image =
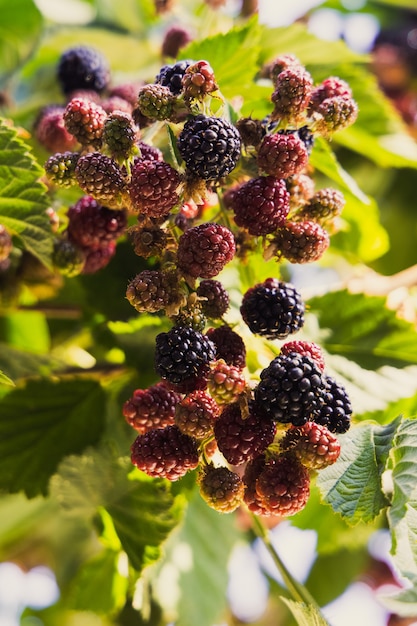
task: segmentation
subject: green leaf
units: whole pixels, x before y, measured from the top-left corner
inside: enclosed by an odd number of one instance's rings
[[[10,377],[14,380],[31,376],[35,376],[40,374],[44,376],[62,370],[66,367],[63,362],[49,355],[38,354],[15,348],[4,342],[0,342],[0,368]]]
[[[28,58],[30,54],[34,49],[41,35],[42,29],[42,17],[35,4],[32,0],[14,0],[12,3],[7,0],[0,0],[0,13],[1,17],[0,26],[0,76],[13,71]]]
[[[15,386],[15,384],[12,379],[11,379],[5,374],[0,369],[0,385],[13,386]]]
[[[281,596],[281,600],[287,605],[297,622],[298,626],[330,626],[330,625],[320,612],[313,606],[297,602]]]
[[[66,455],[80,453],[83,449],[99,440],[103,427],[105,404],[105,395],[100,385],[95,380],[73,379],[54,381],[38,379],[28,381],[25,386],[20,386],[0,400],[0,488],[13,492],[24,490],[28,497],[47,493],[49,479],[55,471],[61,459]]]
[[[178,524],[182,515],[184,504],[184,499],[181,494],[174,496],[171,483],[164,479],[153,479],[136,470],[128,474],[132,467],[130,458],[126,457],[117,458],[114,450],[105,447],[92,450],[80,457],[71,456],[63,460],[56,475],[51,479],[51,494],[60,502],[68,514],[90,519],[102,509],[105,513],[103,519],[107,524],[110,517],[122,548],[127,554],[133,567],[139,572],[146,566],[158,560],[161,555],[162,545],[170,533]]]
[[[329,504],[349,522],[354,523],[361,521],[370,522],[389,504],[382,489],[381,476],[385,469],[387,460],[399,420],[395,420],[386,426],[370,424],[363,424],[353,427],[348,433],[339,436],[341,447],[341,454],[336,463],[321,471],[317,478],[317,484],[325,501]]]
[[[38,181],[43,172],[30,153],[27,145],[17,135],[17,131],[6,124],[4,120],[0,120],[0,221],[21,243],[25,248],[47,266],[51,266],[51,258],[53,237],[49,219],[46,213],[49,203],[46,193],[46,187]]]

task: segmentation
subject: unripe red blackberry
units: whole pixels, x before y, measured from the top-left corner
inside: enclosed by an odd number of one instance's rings
[[[288,221],[280,228],[276,232],[272,241],[273,246],[279,259],[284,258],[292,263],[300,264],[318,261],[323,255],[330,245],[330,238],[328,232],[317,222],[310,220],[304,221]]]
[[[190,388],[194,383],[198,384],[199,379],[206,377],[209,371],[210,362],[215,359],[215,347],[208,337],[188,327],[174,327],[170,331],[158,334],[156,338],[155,364],[157,373],[164,379],[175,385],[190,382]]]
[[[236,510],[243,501],[244,491],[244,485],[239,475],[225,467],[216,467],[210,464],[202,469],[198,477],[198,482],[201,498],[212,508],[221,513],[230,513]]]
[[[305,306],[300,293],[292,284],[273,278],[269,278],[247,290],[243,297],[240,310],[243,319],[253,333],[271,339],[283,339],[301,329],[304,324],[304,316]]]
[[[123,232],[127,223],[127,216],[125,211],[121,210],[113,210],[101,205],[91,196],[84,196],[67,210],[68,223],[67,228],[67,237],[81,247],[90,249],[91,250],[107,246],[109,242],[115,241]]]
[[[184,476],[187,472],[196,468],[199,461],[197,446],[195,440],[181,432],[176,426],[172,425],[165,428],[151,430],[137,437],[131,447],[131,461],[137,468],[152,477],[160,477],[175,481]]]
[[[277,74],[275,81],[275,89],[271,97],[274,107],[271,117],[276,120],[285,120],[288,122],[297,124],[304,117],[309,104],[313,88],[313,81],[311,75],[303,66],[291,65]]]
[[[194,62],[191,60],[181,60],[174,64],[167,64],[162,67],[155,79],[155,83],[169,88],[172,94],[179,95],[182,90],[182,79],[188,66]]]
[[[215,401],[205,391],[197,390],[188,394],[177,404],[175,412],[175,423],[182,432],[198,440],[204,439],[212,433],[214,423],[219,414],[219,408]]]
[[[137,106],[143,115],[153,120],[169,120],[172,116],[175,110],[176,98],[170,90],[169,87],[158,84],[145,84],[139,91],[137,101]]]
[[[125,101],[128,102],[131,107],[135,106],[137,102],[137,96],[140,89],[144,83],[139,81],[134,82],[128,82],[119,84],[114,86],[110,88],[108,94],[110,98],[116,97]]]
[[[44,166],[46,175],[49,180],[55,184],[63,188],[68,188],[77,183],[75,176],[75,170],[80,154],[79,152],[67,151],[63,153],[58,152],[48,158]]]
[[[110,81],[110,69],[107,60],[103,54],[97,50],[88,46],[83,45],[73,47],[68,49],[63,52],[59,60],[57,73],[60,85],[64,94],[68,95],[75,90],[84,89],[101,93],[106,89]]]
[[[266,456],[264,452],[249,461],[246,465],[242,479],[245,487],[244,497],[244,501],[248,509],[253,513],[257,515],[270,516],[271,514],[270,510],[264,507],[256,491],[256,482],[260,474],[264,469],[266,465]]]
[[[145,218],[143,221],[140,215],[141,220],[138,224],[128,229],[128,235],[133,247],[135,254],[143,258],[147,258],[161,255],[167,245],[168,237],[166,230],[162,229],[158,224],[153,222],[151,218]]]
[[[75,177],[80,188],[88,195],[92,196],[99,202],[107,207],[116,209],[121,208],[124,204],[126,189],[126,182],[121,169],[115,160],[99,152],[89,152],[79,157],[75,170]]]
[[[236,127],[239,133],[243,145],[247,147],[252,146],[256,148],[258,147],[266,133],[265,128],[261,120],[255,119],[251,117],[245,117],[239,119],[236,123]]]
[[[212,278],[220,273],[226,264],[231,261],[235,253],[235,244],[233,233],[227,228],[219,224],[211,222],[207,222],[191,228],[182,234],[178,242],[177,263],[179,270],[186,276],[194,278]]]
[[[162,151],[158,148],[147,143],[141,140],[136,144],[139,151],[139,156],[135,157],[134,162],[140,159],[147,160],[151,160],[162,161],[164,160]]]
[[[343,97],[347,99],[352,99],[352,91],[348,83],[339,77],[331,76],[322,81],[319,85],[314,88],[311,94],[310,103],[310,109],[315,110],[325,99],[336,97]]]
[[[107,243],[107,245],[100,248],[94,249],[85,248],[83,249],[86,255],[85,262],[82,270],[82,274],[93,274],[106,267],[114,256],[116,252],[116,243],[112,241]]]
[[[207,379],[208,391],[219,406],[237,401],[240,395],[245,391],[247,383],[245,378],[240,369],[234,366],[227,364],[222,358],[212,363]]]
[[[276,425],[272,418],[260,414],[253,402],[249,402],[248,415],[244,414],[239,403],[235,402],[224,407],[214,426],[214,433],[218,447],[228,463],[238,465],[245,463],[264,451],[273,442],[276,432]]]
[[[229,122],[223,118],[211,117],[200,114],[189,119],[185,124],[178,138],[178,150],[186,165],[187,171],[192,175],[205,180],[217,180],[229,174],[236,166],[240,156],[241,143],[240,136],[236,128]]]
[[[8,259],[13,247],[13,243],[12,238],[9,232],[4,225],[0,224],[0,263]]]
[[[181,291],[178,284],[178,279],[175,272],[159,270],[143,270],[130,281],[126,291],[126,297],[130,304],[139,312],[155,313],[164,310],[168,312],[174,309],[178,309],[185,300],[185,296]]]
[[[306,467],[311,470],[320,470],[334,463],[338,458],[340,454],[340,444],[337,438],[324,426],[310,421],[301,426],[289,428],[280,442],[280,446],[282,451],[291,453]]]
[[[122,160],[126,159],[133,154],[135,142],[137,138],[138,130],[129,114],[118,110],[116,110],[108,115],[104,123],[103,134],[102,138],[104,144],[108,149],[112,157],[117,160]]]
[[[323,393],[327,386],[323,374],[317,365],[309,356],[304,356],[294,353],[287,355],[279,355],[260,373],[260,381],[254,392],[255,403],[264,414],[281,423],[291,423],[296,426],[300,426],[309,420],[315,420],[319,415],[324,404]]]
[[[282,454],[269,460],[256,481],[256,491],[262,505],[272,514],[284,517],[291,516],[303,509],[307,503],[310,493],[310,475],[308,469],[303,465],[294,457],[290,455]]]
[[[306,341],[300,340],[295,340],[284,343],[281,347],[280,354],[287,356],[293,352],[299,354],[303,356],[308,356],[312,359],[322,372],[324,371],[325,367],[325,361],[323,352],[319,345],[313,342]]]
[[[34,124],[34,135],[36,139],[47,151],[51,153],[73,151],[78,144],[76,137],[67,130],[64,121],[64,107],[53,105],[42,108]]]
[[[311,177],[305,174],[298,174],[287,179],[286,180],[286,186],[289,193],[290,210],[299,209],[308,203],[314,194],[315,183]]]
[[[105,99],[100,99],[100,104],[105,111],[109,115],[115,113],[122,113],[131,117],[133,123],[133,108],[131,104],[125,100],[121,98],[116,96],[112,96]]]
[[[73,135],[82,146],[91,146],[94,148],[100,148],[102,143],[102,136],[104,124],[107,116],[106,112],[100,105],[86,99],[80,98],[73,98],[68,103],[63,114],[64,123],[67,131]]]
[[[212,319],[221,319],[229,308],[230,301],[229,294],[220,281],[209,279],[201,281],[196,291],[199,298],[201,298],[201,305],[203,313],[208,317]]]
[[[206,334],[215,346],[217,360],[222,359],[228,364],[236,367],[240,369],[244,368],[246,364],[246,348],[243,340],[239,334],[234,331],[227,325],[223,325],[216,328],[209,328]]]
[[[165,32],[162,43],[161,52],[163,56],[171,57],[176,59],[180,50],[193,40],[193,36],[189,30],[182,26],[178,25],[173,25]]]
[[[215,79],[214,71],[208,61],[200,60],[189,65],[186,70],[182,79],[183,94],[186,101],[196,99],[203,99],[205,95],[219,89]]]
[[[284,181],[273,176],[261,176],[263,177],[252,178],[238,188],[230,199],[230,205],[234,213],[234,219],[237,225],[246,229],[252,235],[257,236],[272,233],[284,223],[290,209],[288,192]]]
[[[280,73],[287,69],[291,67],[302,67],[302,64],[294,54],[282,54],[274,59],[263,67],[262,72],[263,77],[271,79],[274,84],[276,80]]]
[[[344,129],[350,126],[356,121],[358,114],[358,106],[355,100],[346,98],[341,96],[331,98],[327,98],[316,107],[314,108],[314,112],[317,116],[314,122],[314,131],[326,137],[330,137],[336,132]]]
[[[278,132],[272,135],[266,135],[263,140],[258,150],[257,161],[259,169],[268,175],[278,178],[285,179],[301,172],[307,165],[309,156],[307,149],[303,141],[297,134],[293,133],[286,134]]]
[[[64,237],[65,238],[57,238],[53,243],[52,261],[54,269],[64,276],[73,277],[79,275],[82,271],[84,267],[86,259],[86,252],[73,242]]]
[[[352,406],[348,393],[343,385],[332,377],[326,375],[325,380],[325,386],[322,392],[323,403],[319,413],[314,419],[317,423],[324,425],[333,433],[337,433],[341,434],[349,430],[351,424]]]
[[[133,165],[131,173],[131,177],[128,188],[131,205],[132,210],[138,211],[147,216],[158,218],[167,216],[170,211],[179,201],[178,189],[180,182],[180,178],[178,172],[169,164],[163,161],[138,159]]]
[[[320,223],[324,223],[329,220],[331,220],[340,215],[345,204],[345,199],[343,193],[336,189],[330,188],[322,188],[324,189],[317,190],[306,205],[297,214],[297,219],[301,218],[302,219],[318,221]]]
[[[123,414],[128,424],[134,428],[140,435],[153,429],[162,428],[174,424],[174,418],[176,406],[180,400],[181,396],[168,388],[163,382],[159,382],[145,389],[136,389],[133,394],[123,405]]]

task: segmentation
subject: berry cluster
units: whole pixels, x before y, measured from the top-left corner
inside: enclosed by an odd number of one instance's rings
[[[188,59],[163,66],[152,82],[112,87],[107,65],[97,52],[80,47],[65,52],[60,59],[58,77],[67,102],[44,110],[36,122],[36,137],[51,154],[44,167],[50,186],[78,186],[84,194],[66,213],[67,220],[57,239],[55,262],[58,269],[70,275],[100,270],[115,253],[117,240],[123,233],[129,237],[136,255],[153,263],[130,280],[125,296],[136,312],[167,316],[172,328],[156,336],[155,371],[160,379],[147,389],[136,389],[123,406],[123,416],[138,433],[130,451],[133,465],[150,476],[176,480],[196,468],[201,496],[212,508],[227,513],[244,504],[256,514],[285,516],[294,514],[307,503],[311,474],[336,461],[341,450],[337,435],[349,429],[352,409],[345,387],[326,373],[323,352],[315,343],[288,338],[304,326],[305,303],[295,285],[273,276],[250,287],[243,295],[240,308],[241,320],[251,333],[272,341],[282,341],[279,354],[263,371],[253,374],[246,368],[246,345],[238,329],[226,322],[231,298],[218,276],[235,257],[244,262],[256,246],[268,260],[308,263],[319,260],[327,248],[345,201],[340,191],[329,188],[316,190],[309,162],[316,134],[327,137],[353,123],[358,111],[348,84],[334,76],[317,85],[294,55],[282,55],[260,72],[271,81],[270,114],[263,120],[241,117],[233,124],[209,61]],[[163,124],[167,124],[172,157],[168,163],[166,151],[146,140]]]

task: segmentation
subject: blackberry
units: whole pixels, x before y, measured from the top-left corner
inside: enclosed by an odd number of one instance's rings
[[[236,127],[239,133],[242,142],[245,147],[253,146],[253,147],[257,148],[261,142],[266,132],[261,120],[255,119],[251,117],[241,118],[236,122]]]
[[[127,216],[125,211],[121,210],[113,210],[101,205],[91,196],[84,196],[68,209],[67,214],[68,219],[67,232],[68,238],[80,246],[91,250],[107,246],[109,242],[115,241],[123,232],[127,223]]]
[[[2,262],[9,258],[11,252],[13,247],[13,243],[12,238],[8,230],[0,223],[0,262]]]
[[[163,161],[163,154],[161,150],[155,146],[153,146],[141,140],[136,144],[139,151],[139,156],[135,158],[134,162],[140,159],[146,160],[150,160]]]
[[[257,515],[270,516],[271,514],[270,510],[264,507],[256,491],[256,482],[260,474],[264,470],[266,463],[266,456],[264,452],[251,460],[246,464],[242,479],[245,487],[244,497],[244,501],[248,509],[253,513]]]
[[[126,189],[126,183],[121,169],[118,165],[115,160],[99,152],[89,152],[79,157],[75,170],[75,175],[78,185],[86,194],[91,196],[101,203],[109,208],[118,209],[122,207],[125,199]]]
[[[57,72],[58,80],[62,89],[63,93],[67,95],[73,91],[81,89],[92,90],[99,93],[103,92],[108,86],[110,81],[110,69],[106,58],[97,50],[91,47],[82,45],[73,47],[68,49],[63,52],[59,60]]]
[[[302,425],[309,420],[314,420],[319,416],[324,404],[323,393],[326,387],[325,379],[321,371],[314,361],[308,356],[304,356],[297,353],[291,353],[287,355],[279,355],[260,373],[260,381],[254,392],[255,401],[260,410],[266,415],[280,423],[291,423],[296,426]]]
[[[271,514],[283,517],[291,516],[303,509],[307,503],[310,493],[310,475],[308,469],[302,465],[294,456],[284,454],[272,458],[267,463],[265,467],[260,473],[256,481],[256,491],[261,503]]]
[[[330,240],[328,232],[318,223],[310,220],[304,221],[287,221],[286,224],[277,230],[271,243],[275,247],[276,253],[279,259],[283,257],[291,263],[302,264],[317,261],[323,256],[330,244]]]
[[[230,301],[229,294],[220,281],[209,279],[201,281],[196,291],[199,298],[201,298],[201,305],[203,313],[208,317],[214,319],[218,319],[222,318],[229,308]]]
[[[236,510],[243,501],[244,491],[244,485],[240,476],[236,473],[225,467],[215,467],[211,464],[203,468],[198,476],[197,480],[202,498],[210,507],[221,513],[230,513]]]
[[[197,446],[194,439],[182,433],[176,426],[172,425],[161,429],[153,429],[137,437],[131,447],[131,461],[137,468],[152,477],[162,477],[174,482],[183,476],[188,472],[196,468],[199,461]]]
[[[326,375],[325,380],[325,387],[322,391],[323,404],[318,415],[313,419],[319,424],[324,425],[328,428],[330,432],[341,434],[349,430],[351,424],[352,406],[350,399],[344,386],[332,377]]]
[[[284,69],[278,73],[274,82],[275,89],[271,97],[274,107],[271,118],[275,120],[284,120],[288,123],[297,123],[305,117],[313,89],[313,81],[311,75],[303,66],[291,65]]]
[[[181,398],[181,396],[168,388],[163,382],[159,382],[145,389],[136,389],[133,394],[123,405],[123,414],[128,424],[134,428],[140,435],[153,429],[162,428],[174,424],[175,409]]]
[[[155,79],[155,83],[169,88],[169,89],[173,95],[179,95],[182,90],[182,79],[188,66],[192,64],[193,60],[181,60],[174,64],[167,64],[162,67]]]
[[[289,452],[295,456],[304,466],[311,470],[320,470],[334,463],[338,458],[340,454],[340,444],[335,435],[330,432],[326,426],[310,421],[301,426],[289,428],[280,442],[281,449],[285,452]]]
[[[237,401],[239,397],[246,389],[246,381],[241,369],[226,363],[223,359],[219,359],[212,364],[207,379],[207,386],[209,392],[219,406]]]
[[[198,379],[205,378],[209,371],[209,363],[215,359],[215,347],[208,337],[188,327],[174,327],[170,331],[158,334],[156,340],[155,364],[157,373],[164,379],[174,384],[181,384],[190,381],[190,385],[198,384]]]
[[[161,52],[163,56],[175,58],[177,57],[180,50],[193,40],[193,36],[189,30],[179,25],[173,25],[165,32],[162,43]]]
[[[276,425],[272,418],[260,414],[253,402],[249,402],[249,415],[243,415],[239,402],[234,402],[224,408],[214,425],[214,433],[218,447],[228,463],[235,465],[243,464],[261,453],[273,442],[276,431]]]
[[[104,123],[102,139],[110,154],[114,159],[123,161],[133,154],[135,142],[137,137],[138,130],[134,124],[131,116],[127,113],[117,110],[108,115]]]
[[[307,153],[310,155],[314,145],[314,133],[310,130],[308,126],[303,126],[299,128],[296,130],[297,134],[303,142],[307,150]]]
[[[284,343],[281,347],[280,354],[284,355],[288,355],[293,352],[300,354],[304,356],[309,356],[316,364],[323,373],[325,368],[325,364],[324,355],[322,349],[316,343],[307,341],[299,340],[294,340]]]
[[[297,210],[306,205],[314,194],[314,188],[315,184],[313,179],[309,176],[305,174],[298,174],[287,179],[286,180],[286,186],[289,193],[290,210]]]
[[[64,237],[55,239],[53,244],[52,261],[54,269],[64,276],[73,277],[79,275],[82,271],[84,267],[86,259],[86,253],[78,245]]]
[[[331,76],[322,81],[319,85],[314,88],[311,94],[310,101],[310,109],[315,110],[325,99],[336,97],[342,97],[348,99],[352,99],[352,92],[348,83],[339,77]]]
[[[203,439],[212,434],[214,423],[219,414],[219,408],[214,400],[204,391],[198,390],[188,394],[177,404],[175,412],[175,423],[182,432],[199,440]]]
[[[169,120],[172,116],[175,110],[176,98],[170,90],[169,87],[158,84],[145,84],[139,91],[137,101],[137,105],[141,113],[145,116],[153,120]]]
[[[155,313],[164,310],[168,313],[174,310],[178,310],[183,303],[185,298],[178,286],[178,280],[175,272],[159,270],[143,270],[130,281],[126,291],[126,297],[130,304],[139,312]]]
[[[116,85],[109,89],[109,98],[115,97],[119,99],[123,100],[128,103],[131,107],[135,106],[137,102],[137,96],[140,89],[144,83],[139,81],[137,82],[129,82],[123,83]]]
[[[297,214],[297,218],[317,221],[320,223],[324,223],[340,215],[345,204],[345,199],[343,193],[338,190],[331,188],[322,188],[324,189],[317,190],[306,205]]]
[[[65,152],[74,150],[78,143],[76,137],[67,130],[64,119],[64,114],[65,108],[57,105],[51,105],[41,109],[34,124],[34,134],[37,141],[50,153]]]
[[[178,172],[170,165],[164,161],[139,159],[133,164],[128,190],[132,209],[150,217],[158,218],[167,216],[170,211],[179,201],[178,189],[180,182],[180,178]]]
[[[107,115],[106,111],[98,104],[83,98],[73,98],[67,104],[63,114],[64,125],[68,132],[72,134],[82,146],[91,146],[97,149],[101,147],[102,143],[102,136],[104,125]]]
[[[135,254],[143,258],[147,258],[161,255],[166,247],[168,240],[167,232],[149,218],[142,220],[142,216],[138,216],[141,218],[138,224],[128,229],[127,233],[133,247]]]
[[[309,155],[305,144],[297,134],[293,133],[286,134],[276,133],[274,134],[265,136],[258,150],[257,159],[258,167],[268,175],[284,179],[299,173],[305,168],[308,162]]]
[[[183,76],[182,81],[184,100],[189,101],[195,99],[202,100],[208,94],[218,89],[213,69],[207,61],[203,60],[190,64],[187,68]]]
[[[207,222],[191,228],[182,234],[178,242],[177,259],[177,264],[180,271],[186,276],[194,278],[212,278],[220,273],[226,264],[231,261],[235,253],[235,242],[232,232],[227,228],[214,222]]]
[[[246,348],[243,340],[239,334],[234,331],[227,325],[223,325],[216,328],[209,328],[206,334],[208,338],[212,341],[215,346],[216,352],[216,360],[222,359],[228,364],[243,369],[246,364]]]
[[[230,205],[234,213],[234,219],[237,225],[246,229],[251,235],[258,236],[272,233],[284,223],[290,209],[289,194],[286,188],[285,181],[272,176],[263,176],[254,178],[239,186],[230,199]]]
[[[304,316],[305,306],[299,291],[290,283],[284,282],[274,278],[269,278],[247,290],[243,297],[240,310],[243,319],[253,333],[271,339],[283,339],[301,329],[304,324]]]
[[[81,153],[78,152],[67,151],[63,153],[58,152],[48,158],[44,166],[45,172],[48,179],[55,184],[63,188],[68,188],[76,184],[75,169]]]
[[[188,172],[197,177],[206,180],[217,180],[229,174],[236,166],[240,156],[241,142],[238,130],[225,119],[214,117],[209,117],[201,114],[189,119],[184,125],[178,139],[178,150],[186,165]]]
[[[114,256],[116,252],[116,243],[112,241],[105,246],[96,249],[92,249],[85,248],[83,249],[86,255],[85,262],[82,270],[82,274],[93,274],[106,267]]]
[[[115,113],[122,113],[131,117],[133,122],[133,108],[131,104],[122,98],[115,96],[100,100],[100,105],[105,111],[108,115]]]
[[[262,72],[264,77],[271,79],[274,84],[276,80],[280,73],[287,69],[291,67],[303,67],[297,57],[293,54],[284,54],[277,57],[269,63],[265,65]]]
[[[326,137],[330,137],[336,132],[344,129],[351,125],[356,121],[358,114],[358,105],[353,99],[349,99],[341,96],[331,98],[327,98],[316,107],[313,112],[317,114],[314,124],[314,131]]]

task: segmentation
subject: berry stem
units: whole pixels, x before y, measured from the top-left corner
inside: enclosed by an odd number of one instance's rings
[[[288,570],[277,552],[270,539],[269,531],[263,524],[259,517],[251,512],[249,512],[252,519],[252,526],[255,533],[263,542],[281,575],[288,590],[295,601],[313,606],[321,615],[320,608],[314,599],[303,585],[296,580],[294,578]]]

